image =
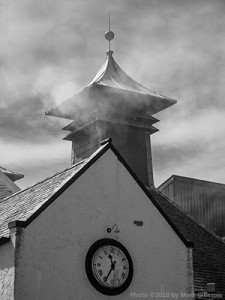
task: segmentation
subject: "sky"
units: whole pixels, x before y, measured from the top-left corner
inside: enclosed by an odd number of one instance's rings
[[[116,35],[111,44],[115,59],[122,69],[134,79],[148,88],[178,101],[175,105],[155,115],[161,121],[155,125],[160,131],[152,135],[152,147],[155,185],[157,186],[173,174],[218,182],[225,183],[225,25],[225,0],[122,0],[118,1],[100,0],[20,0],[0,0],[0,165],[17,172],[24,174],[24,178],[17,182],[19,188],[24,188],[69,166],[71,153],[71,143],[61,139],[67,134],[60,129],[71,121],[45,116],[46,111],[70,97],[91,79],[104,63],[108,46],[104,34],[108,27],[108,13],[111,12],[111,29]]]

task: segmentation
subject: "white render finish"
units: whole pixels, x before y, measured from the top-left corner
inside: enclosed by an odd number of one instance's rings
[[[192,251],[188,249],[144,193],[112,151],[110,149],[101,157],[30,224],[26,227],[18,238],[19,246],[17,257],[17,266],[15,291],[17,300],[33,300],[46,299],[51,300],[74,299],[82,300],[121,299],[132,299],[135,294],[142,293],[148,294],[155,292],[185,293],[189,294],[193,293]],[[87,278],[84,267],[86,254],[90,246],[97,240],[104,238],[117,238],[113,233],[107,233],[107,228],[112,226],[116,223],[120,231],[118,241],[126,247],[132,257],[134,268],[134,275],[130,287],[123,293],[117,296],[106,296],[96,291]],[[133,221],[143,221],[143,226],[136,226]]]
[[[15,255],[14,252],[14,247],[11,241],[10,241],[0,247],[0,299],[3,300],[13,300],[14,298],[14,288],[15,268],[14,260]]]

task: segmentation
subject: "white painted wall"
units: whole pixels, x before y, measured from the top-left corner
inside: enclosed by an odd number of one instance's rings
[[[14,278],[15,274],[14,259],[14,248],[12,242],[7,243],[0,246],[0,299],[3,300],[13,300],[14,298]]]
[[[150,293],[155,292],[191,293],[193,285],[190,258],[190,252],[143,192],[116,157],[110,149],[34,221],[25,229],[21,240],[16,283],[16,290],[17,300],[29,300],[46,299],[50,300],[75,299],[84,300],[99,299],[130,299],[139,293],[145,293],[151,298]],[[117,222],[120,232],[118,240],[126,247],[132,256],[134,267],[134,275],[132,283],[126,292],[117,296],[104,296],[94,289],[87,279],[84,266],[86,254],[89,248],[96,240],[113,236],[105,231]],[[141,228],[133,224],[134,220],[140,220],[145,223]]]

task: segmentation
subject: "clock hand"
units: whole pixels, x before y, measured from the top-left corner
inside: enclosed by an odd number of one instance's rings
[[[108,256],[110,259],[112,263],[112,255],[110,254]]]
[[[112,269],[113,271],[112,265],[111,268],[104,280],[106,282],[108,280],[109,274],[110,276]]]
[[[112,257],[109,253],[108,257],[110,258],[111,262],[111,266],[110,270],[107,275],[104,279],[105,283],[107,281],[110,274],[111,274],[112,270],[113,270],[114,272],[115,268],[116,261],[113,262],[112,259]]]
[[[115,269],[115,267],[116,261],[113,262],[112,259],[112,255],[110,254],[107,256],[110,258],[111,262],[111,267],[114,271]]]

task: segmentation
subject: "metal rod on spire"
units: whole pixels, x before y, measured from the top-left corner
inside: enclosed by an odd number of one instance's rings
[[[109,14],[109,30],[108,30],[110,33],[110,11]],[[110,50],[110,41],[112,40],[109,40],[109,52]]]
[[[108,50],[110,54],[111,49],[110,48],[110,43],[111,41],[114,37],[114,33],[111,31],[110,26],[111,25],[110,20],[110,11],[109,13],[109,25],[108,23],[109,27],[108,30],[105,34],[105,38],[108,40],[109,44],[109,50]]]

